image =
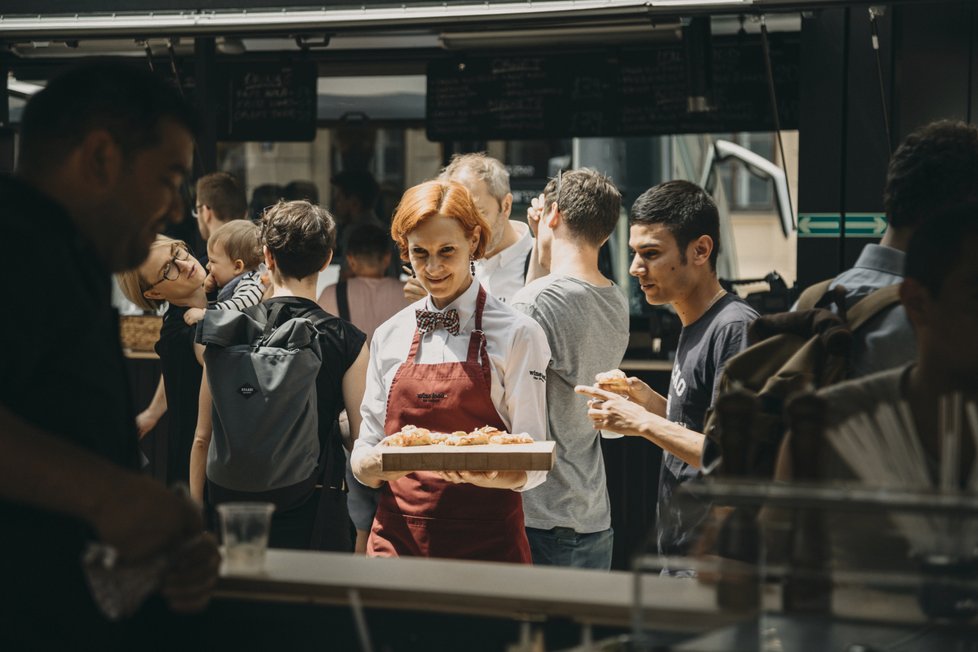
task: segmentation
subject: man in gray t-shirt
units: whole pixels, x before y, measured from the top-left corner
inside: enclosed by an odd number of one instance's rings
[[[540,323],[547,335],[552,354],[547,373],[548,430],[557,444],[557,459],[544,484],[523,494],[525,521],[534,564],[609,569],[611,565],[613,536],[605,472],[598,432],[587,417],[582,398],[573,391],[576,385],[593,382],[595,374],[618,367],[627,347],[629,327],[628,305],[620,289],[597,270],[598,251],[613,231],[620,213],[620,194],[608,178],[590,169],[580,169],[561,174],[548,184],[543,195],[534,202],[530,218],[538,222],[535,259],[548,274],[528,284],[513,297],[512,306]]]

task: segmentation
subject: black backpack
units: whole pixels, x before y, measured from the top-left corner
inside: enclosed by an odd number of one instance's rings
[[[212,398],[213,433],[207,461],[207,479],[227,490],[248,493],[261,493],[315,482],[315,474],[321,454],[317,397],[317,378],[323,363],[317,322],[304,317],[293,317],[276,326],[284,303],[275,303],[270,309],[265,303],[242,310],[208,310],[198,329],[197,341],[206,345],[204,357]]]

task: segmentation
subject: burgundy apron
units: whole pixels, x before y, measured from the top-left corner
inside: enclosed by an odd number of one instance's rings
[[[379,504],[368,541],[368,556],[416,556],[524,563],[532,563],[525,531],[521,494],[507,489],[492,489],[444,481],[433,472],[415,472],[395,481],[384,484],[380,491]],[[482,327],[482,314],[486,299],[485,290],[480,286],[475,313],[475,330],[471,333],[466,362],[423,364],[417,362],[420,335],[416,327],[408,357],[397,371],[388,394],[385,434],[397,433],[404,425],[414,425],[438,432],[470,431],[486,425],[506,430],[491,400],[491,370]]]

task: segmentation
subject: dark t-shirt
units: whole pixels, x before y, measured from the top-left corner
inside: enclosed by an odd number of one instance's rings
[[[137,440],[124,361],[119,341],[118,314],[112,307],[110,277],[90,243],[81,236],[62,207],[20,181],[0,178],[0,230],[8,246],[4,248],[6,268],[16,276],[8,278],[5,316],[0,321],[0,339],[4,344],[0,378],[0,403],[27,422],[118,465],[138,470]],[[90,629],[101,623],[85,588],[79,562],[84,543],[95,538],[87,525],[64,516],[0,501],[0,645],[45,614],[44,626],[31,634],[35,644],[43,646],[42,640],[60,640],[66,628],[83,624]],[[47,305],[39,310],[39,299]]]
[[[189,483],[189,460],[196,427],[202,368],[195,356],[193,347],[195,328],[186,324],[183,318],[187,308],[170,305],[164,316],[160,336],[155,349],[160,358],[167,403],[167,445],[166,478],[168,485],[177,482]]]
[[[725,361],[745,347],[747,326],[757,317],[757,312],[737,296],[728,293],[711,306],[697,321],[682,329],[680,336],[668,394],[667,419],[696,432],[702,432],[707,411],[714,401]],[[657,511],[657,538],[660,555],[682,555],[687,553],[697,526],[707,514],[710,506],[685,500],[680,503],[672,499],[679,484],[700,476],[700,471],[668,453],[664,453],[660,475]]]
[[[314,302],[304,298],[294,297],[281,297],[266,300],[269,311],[276,303],[286,304],[279,316],[279,324],[296,317],[305,317],[315,321],[324,320],[318,326],[324,363],[317,378],[317,394],[320,442],[328,442],[330,459],[340,462],[330,482],[340,482],[344,473],[342,443],[338,436],[333,436],[339,414],[344,408],[342,385],[343,376],[359,355],[367,336],[349,322],[327,313]]]

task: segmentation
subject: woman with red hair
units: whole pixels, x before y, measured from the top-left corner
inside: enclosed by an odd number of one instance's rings
[[[371,346],[367,385],[361,412],[363,421],[351,461],[355,475],[364,485],[381,488],[379,504],[368,541],[368,556],[421,556],[530,563],[520,493],[543,482],[546,472],[383,472],[378,444],[382,438],[410,425],[441,432],[468,431],[487,425],[509,432],[526,432],[538,439],[546,439],[546,373],[550,352],[545,333],[533,320],[488,295],[474,278],[471,262],[483,255],[491,233],[465,187],[455,182],[430,181],[406,190],[392,220],[392,236],[428,295],[392,317],[376,330]]]

